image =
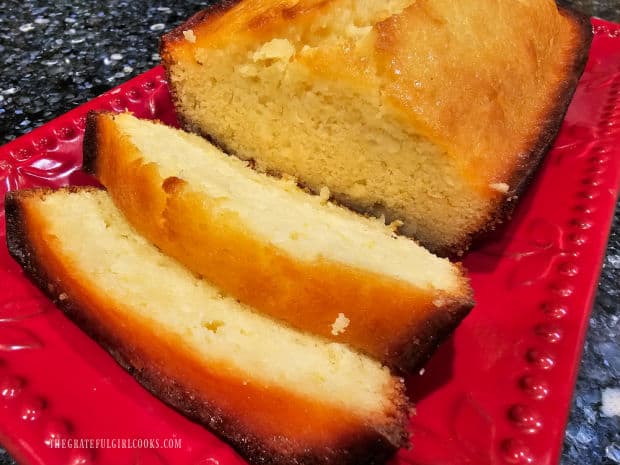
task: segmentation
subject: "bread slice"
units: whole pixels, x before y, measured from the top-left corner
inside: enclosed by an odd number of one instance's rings
[[[269,320],[217,290],[156,249],[132,229],[104,191],[91,188],[75,188],[56,191],[32,190],[9,193],[6,200],[8,249],[36,284],[144,385],[158,397],[231,442],[248,461],[258,464],[380,464],[398,447],[406,444],[405,428],[407,408],[402,379],[391,376],[386,367],[339,344],[325,342]]]
[[[255,172],[238,159],[226,155],[202,138],[158,123],[138,119],[129,114],[91,113],[88,118],[84,146],[84,168],[97,177],[133,226],[162,250],[234,297],[251,306],[296,328],[334,341],[346,343],[394,368],[410,372],[427,359],[444,337],[452,331],[472,306],[471,290],[461,268],[433,255],[409,239],[397,236],[380,221],[366,218],[302,191],[294,183]]]
[[[219,2],[163,37],[160,51],[183,127],[210,137],[228,151],[256,162],[257,168],[292,175],[315,192],[327,185],[336,200],[354,209],[404,221],[400,232],[412,236],[436,254],[461,254],[475,237],[505,219],[556,135],[586,60],[591,36],[590,21],[556,5],[553,0],[290,0],[245,0]]]

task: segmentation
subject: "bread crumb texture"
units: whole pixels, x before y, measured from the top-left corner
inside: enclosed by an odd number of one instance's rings
[[[494,183],[490,184],[490,186],[492,189],[505,194],[506,193],[509,191],[509,185],[506,183],[500,182],[502,183]]]
[[[346,317],[343,313],[339,313],[336,319],[331,327],[331,331],[332,335],[338,335],[345,332],[346,328],[349,326],[350,322],[349,318]]]
[[[188,29],[188,30],[183,31],[183,36],[184,34],[185,39],[191,43],[195,43],[196,41],[196,37],[192,29]]]

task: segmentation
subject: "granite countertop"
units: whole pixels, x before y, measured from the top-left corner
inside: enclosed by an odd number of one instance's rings
[[[84,0],[58,0],[54,2],[41,0],[0,1],[0,61],[2,68],[0,83],[0,144],[19,136],[138,74],[158,64],[157,44],[160,35],[206,5],[207,1],[185,0],[156,2],[149,0],[95,2]],[[620,417],[605,417],[601,411],[601,391],[606,388],[620,388],[620,248],[620,218],[617,210],[610,238],[594,307],[567,431],[562,460],[563,465],[599,465],[620,464]],[[567,2],[587,13],[613,21],[620,21],[620,0],[577,0]],[[16,463],[1,448],[0,465]]]

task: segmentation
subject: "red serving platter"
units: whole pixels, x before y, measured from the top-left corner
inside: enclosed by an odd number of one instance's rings
[[[620,26],[593,18],[594,37],[590,59],[554,147],[506,230],[464,259],[476,294],[477,306],[419,375],[408,380],[409,391],[418,408],[411,421],[412,449],[399,451],[393,465],[535,464],[546,465],[558,463],[572,393],[620,180]],[[0,253],[0,443],[23,465],[108,464],[243,465],[243,460],[225,443],[153,397],[59,311],[24,276],[3,246]],[[80,170],[82,138],[87,111],[95,109],[130,110],[138,116],[176,123],[163,71],[158,67],[0,148],[0,193],[17,188],[92,183]],[[75,448],[49,448],[51,440],[58,439],[119,439],[116,449],[86,442]],[[157,439],[160,446],[135,448],[123,448],[121,439]],[[181,440],[181,448],[163,448],[165,439]],[[4,208],[0,209],[0,225],[4,243]]]

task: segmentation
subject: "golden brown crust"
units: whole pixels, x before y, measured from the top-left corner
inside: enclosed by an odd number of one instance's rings
[[[444,336],[454,329],[473,306],[470,287],[463,271],[459,270],[460,284],[454,294],[444,295],[432,289],[421,289],[392,278],[332,262],[327,258],[311,262],[300,261],[278,248],[253,237],[234,214],[224,214],[215,207],[214,200],[192,191],[191,187],[178,178],[161,179],[156,165],[149,163],[129,140],[117,130],[112,114],[91,114],[88,118],[85,140],[85,169],[106,186],[116,204],[135,228],[162,250],[240,301],[300,329],[333,341],[346,343],[394,368],[404,372],[413,372],[428,359]],[[332,325],[341,311],[351,322],[342,334],[332,334]]]
[[[542,163],[545,156],[551,148],[560,129],[578,83],[588,61],[589,51],[593,35],[590,18],[567,6],[560,4],[560,12],[573,20],[577,34],[576,47],[573,61],[555,96],[551,101],[551,105],[544,118],[541,131],[528,152],[523,158],[524,162],[517,165],[511,174],[508,183],[511,189],[491,211],[493,212],[483,224],[473,233],[468,236],[461,242],[443,250],[437,250],[438,254],[444,256],[459,256],[469,249],[470,245],[479,245],[502,224],[508,221],[518,203],[518,199],[522,196],[533,181],[539,167]]]
[[[478,64],[474,70],[467,68],[453,70],[464,75],[455,81],[463,92],[455,97],[450,88],[455,83],[449,78],[446,91],[440,90],[436,98],[444,104],[449,103],[448,108],[433,112],[433,98],[424,103],[410,100],[430,112],[430,118],[424,121],[429,127],[417,127],[440,145],[445,144],[446,151],[457,155],[465,177],[488,198],[488,214],[458,237],[438,248],[430,247],[433,252],[443,256],[461,256],[473,242],[483,240],[499,224],[508,219],[516,204],[517,198],[524,192],[554,140],[586,63],[591,39],[591,27],[587,18],[569,9],[559,6],[559,13],[535,17],[544,2],[539,5],[530,5],[532,16],[538,22],[530,25],[532,29],[539,28],[540,38],[535,33],[522,39],[523,54],[519,54],[520,66],[529,73],[521,79],[507,75],[501,78],[493,68],[501,63],[502,57],[495,56],[499,63],[492,64],[488,76],[483,64]],[[403,24],[408,24],[408,31],[416,30],[414,21],[430,17],[442,11],[435,11],[433,3],[419,2],[403,15],[394,17],[380,25],[384,43],[381,53],[388,61],[390,53],[404,53],[404,58],[396,64],[404,69],[393,85],[393,98],[409,112],[407,97],[413,97],[415,93],[407,82],[417,80],[416,70],[407,71],[409,52],[403,48],[409,42],[398,35],[403,32]],[[502,194],[488,190],[492,183],[501,183],[510,189]],[[446,52],[447,70],[451,69],[453,56]],[[466,114],[474,123],[459,120],[459,114]],[[430,78],[422,73],[420,79],[424,88]],[[512,93],[517,102],[506,103]],[[437,46],[429,46],[432,52],[437,52]],[[530,105],[521,108],[524,99]],[[553,41],[554,47],[549,47],[547,40]],[[532,94],[521,95],[525,89]],[[528,18],[513,18],[518,22]],[[541,59],[544,53],[553,55]],[[530,79],[535,73],[538,78]],[[559,30],[556,37],[553,30]],[[477,109],[472,113],[469,108]],[[542,82],[539,73],[543,73]]]
[[[396,405],[395,417],[383,422],[382,430],[378,431],[350,413],[301,398],[279,387],[261,387],[251,381],[244,383],[221,373],[226,371],[206,367],[187,350],[183,350],[183,341],[171,336],[159,327],[156,332],[137,321],[89,284],[88,279],[68,271],[62,258],[50,243],[49,236],[45,240],[44,222],[34,207],[28,206],[31,198],[36,202],[50,191],[41,190],[10,192],[6,199],[7,241],[10,252],[38,287],[44,292],[74,321],[109,352],[119,364],[155,395],[192,419],[199,422],[230,442],[250,462],[258,464],[296,465],[381,464],[400,446],[407,444],[405,404]],[[398,391],[395,402],[404,402],[404,397]],[[79,190],[68,187],[67,193]]]
[[[551,147],[560,128],[588,59],[589,51],[592,38],[592,27],[588,17],[574,10],[563,7],[560,12],[573,20],[577,38],[572,63],[570,63],[566,74],[555,94],[550,100],[550,105],[542,122],[542,129],[534,141],[528,153],[524,158],[524,163],[517,165],[508,182],[512,189],[505,196],[520,196],[530,182],[536,170],[546,154]]]
[[[567,80],[572,83],[573,63],[582,51],[582,33],[576,26],[574,17],[563,14],[552,0],[515,2],[505,1],[452,2],[448,0],[417,1],[402,12],[377,24],[376,54],[378,61],[378,73],[386,84],[386,95],[412,127],[444,149],[474,189],[492,198],[499,197],[489,184],[508,183],[510,174],[527,160],[530,149],[545,128],[550,110],[557,105],[558,90],[563,89]],[[438,59],[427,59],[428,53]],[[524,26],[531,32],[523,34]]]

